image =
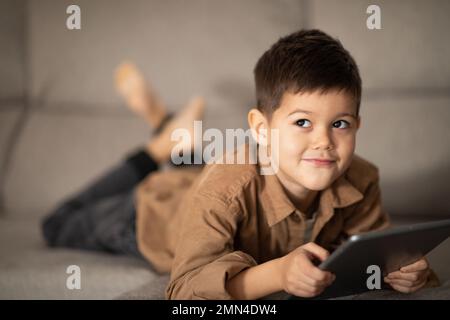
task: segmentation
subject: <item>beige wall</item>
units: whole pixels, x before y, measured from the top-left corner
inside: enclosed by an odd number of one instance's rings
[[[31,0],[22,5],[12,1],[2,3],[8,10],[25,19],[10,19],[8,23],[13,32],[0,31],[0,39],[12,42],[12,49],[0,54],[0,66],[7,69],[0,80],[8,85],[0,89],[0,100],[19,95],[27,87],[32,110],[14,152],[14,159],[6,178],[6,204],[11,212],[40,215],[68,193],[87,183],[92,176],[118,161],[126,151],[144,142],[148,136],[148,129],[124,109],[113,88],[111,71],[124,57],[136,61],[172,110],[178,109],[193,94],[203,94],[209,104],[205,126],[221,128],[246,127],[245,112],[254,103],[253,94],[252,69],[258,57],[280,36],[303,27],[317,27],[339,38],[354,56],[360,66],[364,87],[362,110],[363,125],[359,134],[357,152],[378,165],[381,171],[383,194],[387,208],[392,214],[413,215],[450,215],[450,200],[447,182],[450,178],[450,130],[447,123],[450,119],[450,43],[448,39],[450,1],[377,1],[382,11],[382,30],[368,30],[365,23],[367,6],[373,2],[356,0],[340,1],[285,0],[217,1],[197,0],[143,1],[93,0],[87,1]],[[65,29],[65,8],[72,3],[80,4],[83,28],[78,32]],[[0,146],[7,136],[7,128],[15,123],[20,111],[10,108],[6,111],[0,107]],[[27,58],[25,65],[14,52],[25,51]],[[21,28],[26,28],[25,37],[19,36]],[[23,73],[29,75],[25,87]]]

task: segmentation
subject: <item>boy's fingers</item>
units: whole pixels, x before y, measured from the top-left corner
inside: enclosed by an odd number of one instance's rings
[[[309,276],[309,273],[304,273],[300,279],[298,280],[306,284],[314,287],[318,287],[318,286],[322,287],[330,285],[335,278],[335,276],[330,274],[331,275],[326,275],[324,279],[318,280]]]
[[[420,284],[415,286],[409,287],[396,284],[397,283],[391,284],[390,282],[390,286],[395,290],[404,293],[411,293],[416,291],[422,287],[424,286],[425,282],[424,282]]]
[[[327,250],[320,246],[312,242],[310,242],[303,246],[304,249],[312,254],[316,257],[323,261],[327,259],[329,255],[329,253]]]
[[[295,290],[293,293],[295,296],[307,298],[311,298],[316,296],[317,295],[313,293],[306,290],[298,289],[300,290]]]
[[[392,272],[387,275],[388,278],[402,278],[402,273],[399,271],[394,271],[396,272]]]
[[[312,261],[315,256],[321,261],[323,261],[329,256],[329,252],[327,250],[312,242],[302,246],[301,248],[305,254],[308,259],[305,259],[300,267],[302,268],[303,272],[302,272],[307,279],[308,283],[316,286],[328,284],[330,281],[334,280],[334,276],[330,272],[321,270],[314,265]]]
[[[401,279],[397,278],[395,279],[391,279],[387,277],[384,278],[384,281],[389,284],[394,284],[403,286],[412,287],[422,284],[426,283],[427,279],[424,275],[421,276],[414,280],[406,279]]]
[[[325,282],[331,281],[331,279],[335,276],[330,273],[330,272],[322,270],[317,267],[310,261],[306,261],[306,263],[302,266],[301,266],[303,270],[303,274],[314,281]]]
[[[391,285],[395,285],[405,287],[412,287],[417,284],[412,282],[412,281],[400,279],[396,279],[390,280],[388,278],[386,282],[390,284]]]
[[[389,274],[387,278],[392,280],[393,279],[398,279],[412,281],[417,281],[421,279],[424,275],[418,272],[412,272],[408,273],[400,272],[396,272]]]
[[[317,287],[306,284],[308,283],[302,282],[300,281],[296,287],[295,288],[296,295],[298,295],[304,297],[313,297],[318,295],[323,292],[323,290],[326,288],[322,287]]]
[[[410,272],[426,270],[429,266],[427,260],[424,258],[423,258],[411,264],[403,267],[400,270],[400,271],[405,272]]]
[[[410,288],[405,287],[394,284],[391,284],[391,286],[394,290],[404,293],[409,293]]]

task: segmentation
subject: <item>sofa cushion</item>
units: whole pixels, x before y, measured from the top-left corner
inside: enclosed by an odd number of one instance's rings
[[[113,299],[148,282],[161,284],[146,291],[148,299],[164,299],[164,285],[167,280],[167,275],[156,274],[149,264],[136,258],[103,253],[66,249],[55,249],[46,247],[40,233],[38,219],[0,219],[0,299]],[[69,290],[66,286],[66,281],[71,274],[65,273],[70,265],[76,265],[80,267],[81,275],[81,289]]]

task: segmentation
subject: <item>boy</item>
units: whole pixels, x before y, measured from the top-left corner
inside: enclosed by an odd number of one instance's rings
[[[196,115],[170,121],[145,152],[129,157],[127,171],[139,172],[139,178],[127,184],[129,189],[146,176],[135,192],[128,192],[125,200],[113,206],[113,215],[95,205],[85,206],[89,201],[71,201],[44,221],[44,234],[49,244],[107,250],[144,256],[158,272],[171,272],[170,282],[166,290],[166,298],[174,299],[256,299],[281,291],[303,297],[315,297],[334,281],[333,275],[314,266],[314,259],[324,261],[331,251],[353,234],[386,228],[390,221],[382,209],[377,168],[354,154],[356,132],[360,125],[359,108],[361,96],[361,81],[355,61],[339,42],[319,30],[307,30],[292,34],[279,40],[259,60],[255,69],[257,107],[249,112],[248,121],[258,144],[277,151],[271,155],[278,165],[276,175],[260,175],[259,164],[209,165],[202,170],[198,168],[182,169],[149,174],[170,157],[169,131],[179,127],[189,127],[188,122],[198,118],[201,103],[193,103],[184,113]],[[425,285],[430,273],[426,260],[422,259],[389,275],[384,280],[399,292],[413,292]],[[280,138],[274,141],[268,133],[277,129]],[[248,144],[240,149],[248,154]]]
[[[325,260],[331,251],[353,234],[387,228],[390,222],[382,207],[376,166],[354,155],[356,132],[360,125],[359,108],[361,96],[361,82],[358,69],[353,59],[340,43],[318,30],[296,32],[279,40],[259,59],[255,69],[257,108],[248,113],[249,126],[256,132],[256,141],[278,151],[277,161],[279,169],[276,175],[260,175],[256,165],[214,165],[206,168],[183,201],[179,210],[184,216],[173,263],[170,283],[166,292],[168,298],[257,299],[282,290],[301,297],[314,297],[334,281],[334,275],[319,269],[313,264],[312,259]],[[428,264],[424,258],[390,275],[384,280],[400,292],[413,292],[425,284],[429,275]],[[270,136],[267,132],[274,129],[279,131],[279,141],[270,141]]]

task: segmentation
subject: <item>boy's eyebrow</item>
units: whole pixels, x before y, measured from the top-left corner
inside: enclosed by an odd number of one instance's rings
[[[298,109],[297,109],[288,114],[288,116],[289,116],[295,113],[302,113],[309,114],[313,114],[314,112],[306,110]],[[345,112],[344,112],[337,114],[336,117],[347,116],[353,117],[353,118],[357,119],[357,116],[353,114]]]

